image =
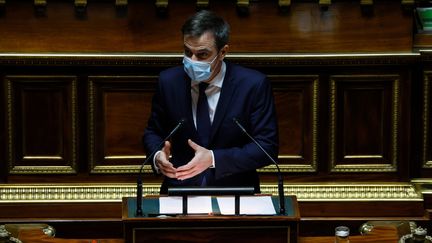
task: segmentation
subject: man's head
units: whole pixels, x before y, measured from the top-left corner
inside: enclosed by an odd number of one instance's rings
[[[184,45],[184,51],[185,57],[183,62],[185,65],[185,70],[191,78],[192,80],[208,82],[214,78],[219,72],[221,68],[222,62],[228,50],[229,30],[229,25],[225,20],[211,12],[207,11],[200,11],[188,19],[183,26],[182,29]]]
[[[187,19],[182,28],[182,32],[184,39],[186,36],[198,38],[204,34],[204,33],[209,32],[214,35],[215,44],[218,51],[228,44],[229,38],[230,27],[228,23],[224,19],[209,11],[203,10],[198,12],[194,15]]]

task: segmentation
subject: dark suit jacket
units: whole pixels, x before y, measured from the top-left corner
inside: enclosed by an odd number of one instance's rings
[[[226,62],[227,66],[226,73],[212,125],[211,137],[208,149],[213,150],[215,161],[215,168],[207,171],[211,177],[207,177],[207,186],[231,186],[254,187],[256,192],[260,191],[258,175],[256,169],[272,163],[266,156],[241,130],[232,120],[236,117],[246,129],[274,159],[278,155],[278,132],[274,101],[271,86],[265,75],[259,72]],[[188,145],[187,140],[192,139],[195,143],[201,144],[193,121],[191,99],[191,80],[184,71],[183,66],[179,66],[160,72],[159,83],[152,102],[152,111],[143,138],[143,142],[146,150],[149,154],[155,150],[159,150],[158,146],[161,142],[178,123],[182,119],[186,119],[186,123],[174,135],[171,140],[171,146],[172,162],[175,168],[187,163],[193,158],[194,152]],[[161,193],[167,193],[167,187],[182,186],[200,186],[202,179],[203,173],[192,178],[182,181],[169,178],[165,178],[161,188]]]

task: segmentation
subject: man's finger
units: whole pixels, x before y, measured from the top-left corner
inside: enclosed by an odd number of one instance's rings
[[[202,147],[200,146],[196,143],[194,142],[190,139],[188,139],[188,143],[191,148],[195,151],[196,151],[200,148]]]
[[[178,167],[177,170],[178,172],[185,171],[192,169],[195,165],[194,165],[193,161],[189,162],[188,164]]]
[[[194,169],[190,170],[189,170],[182,172],[178,172],[174,175],[180,180],[183,180],[191,178],[197,175],[198,173],[198,171]]]

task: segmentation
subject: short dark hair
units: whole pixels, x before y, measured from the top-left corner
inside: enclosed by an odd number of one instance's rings
[[[229,39],[230,26],[224,19],[212,12],[207,10],[201,10],[194,15],[187,19],[181,29],[183,36],[187,36],[198,37],[202,36],[205,32],[209,31],[213,33],[215,37],[215,43],[218,50],[224,47],[228,43]]]

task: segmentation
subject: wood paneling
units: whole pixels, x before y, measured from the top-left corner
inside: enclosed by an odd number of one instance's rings
[[[397,75],[375,75],[371,76],[361,75],[349,75],[347,76],[331,76],[330,127],[330,155],[331,171],[336,172],[394,172],[397,170],[398,156],[398,140],[399,118],[398,114],[400,113],[399,82],[400,77]]]
[[[307,217],[379,217],[422,217],[422,203],[432,209],[430,197],[418,198],[408,201],[402,197],[390,198],[367,187],[353,189],[359,197],[343,201],[345,189],[336,192],[338,198],[332,198],[336,190],[319,186],[323,182],[347,184],[362,182],[388,183],[400,181],[408,183],[415,177],[430,177],[432,156],[431,141],[432,133],[431,90],[431,56],[413,52],[413,16],[403,12],[400,1],[391,0],[375,1],[368,16],[362,13],[359,1],[335,1],[325,10],[316,2],[293,2],[286,13],[279,12],[276,1],[250,1],[248,17],[237,14],[235,0],[210,1],[209,8],[228,20],[232,28],[228,60],[267,73],[274,89],[278,115],[281,146],[279,158],[286,182],[285,189],[295,193],[289,184],[316,182],[303,190],[302,216]],[[0,14],[0,77],[1,81],[0,104],[5,110],[0,115],[0,182],[8,184],[54,183],[63,188],[75,183],[133,183],[144,155],[141,145],[141,137],[148,118],[151,100],[159,71],[168,67],[181,64],[182,46],[180,28],[185,18],[196,12],[196,0],[170,1],[166,16],[157,15],[153,1],[128,1],[127,15],[120,15],[111,1],[89,1],[84,14],[76,14],[73,2],[49,0],[44,15],[35,15],[33,1],[6,1],[4,14]],[[22,215],[29,217],[76,217],[77,221],[84,217],[118,217],[118,205],[90,203],[67,205],[71,194],[65,189],[65,203],[38,205],[32,211],[28,204],[1,204],[2,216],[19,220]],[[259,171],[263,184],[276,185],[275,168],[270,166]],[[145,183],[157,189],[160,178],[145,172]],[[416,36],[416,47],[429,47],[430,36]],[[372,202],[357,202],[360,197],[370,201],[366,190],[374,196]],[[407,195],[407,190],[390,191],[390,195]],[[425,195],[429,192],[430,181],[422,182]],[[118,191],[114,190],[99,195],[119,196]],[[18,55],[5,55],[1,53],[13,53]]]
[[[72,76],[6,76],[5,81],[7,92],[6,100],[7,104],[7,142],[9,173],[75,173],[77,164],[77,113],[76,77]]]
[[[89,153],[91,172],[96,173],[123,173],[138,172],[139,166],[145,159],[141,138],[150,114],[151,102],[157,80],[157,76],[105,76],[103,77],[91,76],[88,81],[89,89],[89,137]]]
[[[236,10],[236,2],[231,0],[211,1],[209,9],[218,13],[230,22],[232,29],[230,50],[234,52],[291,53],[368,52],[391,52],[412,51],[412,15],[403,13],[400,0],[374,1],[372,15],[366,16],[362,13],[359,1],[338,1],[331,4],[327,11],[323,11],[317,2],[293,2],[287,14],[281,14],[278,10],[277,2],[268,0],[251,2],[248,16],[239,16]],[[49,1],[45,16],[35,16],[33,3],[29,1],[7,1],[5,14],[0,17],[0,52],[151,52],[155,53],[168,52],[181,52],[183,48],[180,29],[185,19],[196,11],[196,0],[170,1],[167,16],[157,16],[154,1],[129,1],[126,16],[118,16],[112,1],[89,1],[85,15],[81,17],[76,16],[73,4],[67,1]]]
[[[279,162],[283,171],[288,172],[300,171],[305,172],[315,172],[317,169],[317,129],[318,121],[318,91],[319,75],[270,75],[269,78],[271,80],[274,93],[279,125],[280,148],[279,151]]]

